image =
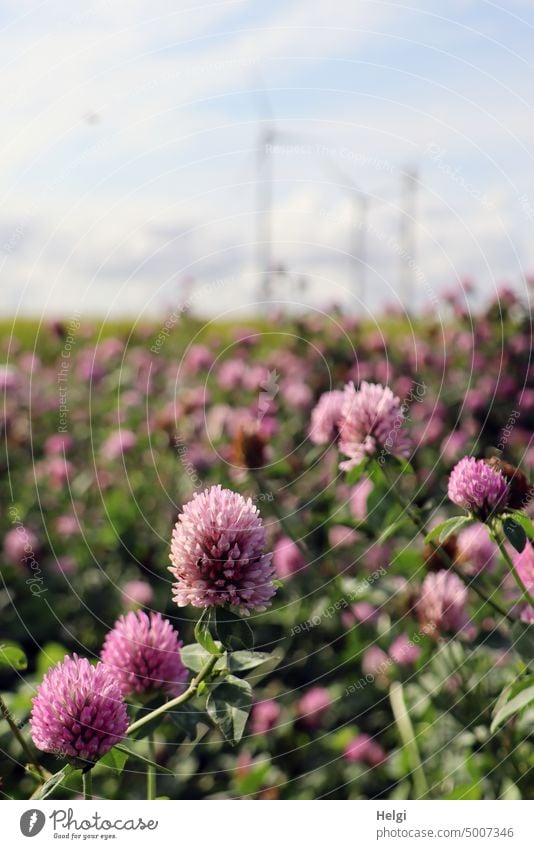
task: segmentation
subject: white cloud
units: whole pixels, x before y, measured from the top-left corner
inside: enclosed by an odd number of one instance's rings
[[[449,3],[446,21],[430,14],[439,4],[424,4],[409,14],[402,4],[336,2],[328,9],[323,0],[257,5],[244,2],[209,3],[136,0],[127,7],[100,0],[79,12],[65,1],[44,4],[26,1],[5,3],[2,75],[8,99],[4,117],[9,128],[0,143],[4,179],[0,233],[4,256],[3,272],[11,287],[7,308],[69,312],[81,297],[91,312],[110,307],[117,312],[157,308],[191,274],[200,286],[215,277],[230,276],[235,303],[255,294],[255,164],[259,119],[266,116],[261,89],[266,85],[279,129],[328,147],[328,152],[296,155],[275,154],[274,258],[300,273],[331,279],[331,292],[353,291],[355,268],[343,254],[354,242],[349,180],[376,196],[371,219],[381,233],[397,230],[400,172],[406,163],[419,163],[424,187],[420,193],[420,262],[437,287],[469,271],[487,281],[534,261],[526,205],[518,193],[528,193],[534,132],[524,82],[526,54],[511,58],[515,30],[502,27],[505,48],[494,47],[502,61],[495,84],[489,82],[488,46],[500,30],[491,17],[477,28],[470,23],[476,4]],[[375,299],[397,283],[399,261],[376,235],[369,234],[367,249]],[[439,145],[443,152],[439,162],[425,154],[429,144]],[[481,196],[497,199],[497,210],[481,205]],[[317,283],[308,296],[320,299],[325,284]]]

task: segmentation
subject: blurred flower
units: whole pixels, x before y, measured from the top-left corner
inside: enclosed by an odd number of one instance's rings
[[[58,558],[52,563],[58,572],[64,575],[70,575],[76,571],[76,561],[71,557],[67,555]]]
[[[484,460],[477,460],[472,457],[464,457],[454,468],[449,476],[448,495],[453,503],[474,514],[483,522],[493,513],[506,507],[508,491],[507,483],[501,472],[490,468]]]
[[[522,609],[521,608],[520,619],[521,621],[528,624],[534,624],[534,608],[529,605],[524,605]]]
[[[56,518],[54,525],[56,532],[63,537],[68,537],[80,533],[80,526],[76,517],[72,515],[61,515]]]
[[[309,433],[310,440],[316,445],[327,444],[336,439],[339,433],[339,426],[344,400],[344,392],[339,390],[334,390],[323,394],[312,411],[311,416],[311,423]]]
[[[366,649],[362,657],[362,671],[364,675],[373,677],[384,674],[387,669],[391,666],[391,662],[386,653],[379,647],[374,645]]]
[[[367,478],[362,478],[352,490],[350,498],[350,507],[352,516],[359,521],[364,521],[367,517],[368,513],[367,508],[367,501],[369,496],[373,489],[373,484],[371,480]]]
[[[512,557],[514,565],[521,579],[529,592],[534,592],[534,549],[531,542],[528,540],[522,552],[518,552],[514,549],[512,552]]]
[[[265,734],[272,730],[278,722],[281,711],[279,704],[274,699],[268,699],[255,703],[251,712],[251,729],[253,734]]]
[[[222,363],[218,370],[217,379],[220,386],[224,389],[229,390],[233,390],[242,386],[247,370],[247,366],[245,360],[234,358]]]
[[[370,766],[377,766],[385,762],[387,755],[384,749],[367,734],[363,733],[356,736],[353,740],[349,742],[344,751],[344,756],[347,761],[354,763],[366,763]]]
[[[244,615],[254,609],[263,610],[270,605],[270,600],[275,593],[272,553],[265,553],[266,541],[265,531],[258,509],[250,499],[245,500],[241,495],[217,485],[197,494],[184,508],[173,531],[170,557],[172,565],[170,571],[178,581],[173,587],[174,599],[179,606],[190,604],[199,607],[228,604],[237,607]]]
[[[399,666],[408,666],[413,664],[417,661],[421,654],[421,648],[412,641],[407,634],[402,633],[394,640],[389,649],[389,655]]]
[[[456,460],[465,449],[467,438],[465,434],[461,431],[454,431],[445,438],[441,444],[441,455],[444,461],[449,462]]]
[[[73,473],[73,465],[62,456],[50,456],[43,461],[43,465],[39,467],[39,472],[42,472],[48,479],[49,484],[55,489],[63,488]]]
[[[163,618],[161,614],[152,612],[148,615],[142,611],[131,611],[118,619],[113,628],[106,636],[101,654],[101,660],[113,673],[119,684],[123,695],[153,691],[164,691],[176,696],[183,692],[188,675],[188,671],[181,661],[180,649],[183,644],[177,632],[168,620]]]
[[[46,439],[44,446],[44,450],[46,454],[61,454],[66,453],[73,447],[73,438],[68,434],[62,433],[58,433],[52,435]]]
[[[140,580],[133,580],[124,584],[121,595],[123,604],[127,607],[146,606],[150,605],[153,600],[153,590],[148,582]]]
[[[289,536],[282,536],[276,543],[273,550],[273,565],[279,578],[286,579],[303,569],[306,565],[304,558],[300,550],[294,541]]]
[[[242,751],[238,756],[236,760],[236,777],[241,780],[245,778],[250,773],[253,762],[252,754],[247,751]]]
[[[356,619],[361,622],[374,622],[379,616],[379,610],[369,602],[361,601],[352,605],[351,609]]]
[[[214,360],[214,356],[208,347],[202,344],[194,344],[189,347],[184,357],[183,365],[185,373],[189,375],[197,375],[201,371],[209,369],[212,365]]]
[[[132,449],[137,444],[137,436],[131,431],[126,429],[122,429],[112,433],[105,441],[102,446],[101,450],[104,457],[109,460],[113,460],[118,458],[124,453]]]
[[[331,549],[346,547],[353,545],[359,538],[358,532],[354,529],[343,525],[333,525],[328,530],[328,542]]]
[[[303,724],[311,728],[318,727],[321,723],[322,719],[331,707],[332,701],[326,688],[319,686],[314,686],[302,696],[297,705],[297,712]]]
[[[87,659],[72,655],[49,670],[38,688],[33,704],[30,722],[33,742],[38,749],[70,758],[77,758],[95,762],[124,737],[128,724],[126,707],[118,684],[110,670],[102,663],[92,666]]]
[[[16,372],[14,368],[6,364],[7,365],[0,365],[0,391],[5,392],[16,388],[18,384]]]
[[[301,410],[308,410],[313,400],[313,395],[311,390],[307,383],[300,379],[288,378],[281,385],[281,392],[282,396],[286,401],[290,407]]]
[[[265,452],[266,440],[257,423],[253,422],[241,427],[236,434],[232,443],[231,452],[232,462],[241,468],[256,469],[261,468],[265,462]]]
[[[419,619],[430,635],[438,631],[458,632],[465,629],[468,620],[466,611],[468,598],[468,591],[459,577],[452,572],[443,570],[427,575],[422,585],[419,599],[417,603],[417,612]]]
[[[346,385],[344,392],[344,399],[342,409],[339,448],[341,452],[350,458],[339,465],[342,470],[347,471],[356,466],[367,456],[374,456],[381,450],[394,456],[409,457],[412,442],[403,429],[405,414],[399,398],[387,387],[362,381],[360,388],[357,392],[352,382]]]
[[[38,548],[38,539],[35,533],[31,530],[22,525],[18,526],[8,531],[4,537],[3,546],[4,555],[7,561],[14,565],[20,564],[26,557],[30,557],[35,553]]]
[[[458,561],[464,565],[467,573],[477,574],[483,570],[491,571],[495,564],[498,552],[496,545],[490,540],[486,527],[481,523],[474,523],[461,531],[456,540],[456,556]]]

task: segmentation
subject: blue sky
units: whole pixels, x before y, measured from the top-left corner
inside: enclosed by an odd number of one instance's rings
[[[72,3],[4,0],[0,12],[3,87],[6,94],[0,187],[0,257],[4,314],[129,314],[141,318],[175,306],[192,292],[197,310],[211,314],[262,309],[262,278],[256,243],[259,236],[257,185],[261,129],[273,132],[274,146],[262,161],[273,165],[271,225],[273,266],[283,266],[288,276],[273,280],[272,298],[320,306],[337,299],[356,312],[407,298],[401,282],[411,278],[417,308],[430,308],[434,294],[466,277],[473,278],[486,298],[505,280],[524,290],[523,274],[534,271],[534,210],[532,46],[534,8],[531,3],[448,2],[325,2],[212,2],[138,0],[125,4],[96,0],[77,10]],[[416,244],[397,240],[401,219],[410,213],[400,186],[407,168],[417,174],[415,220],[409,226]],[[367,198],[367,217],[361,218],[361,197]]]

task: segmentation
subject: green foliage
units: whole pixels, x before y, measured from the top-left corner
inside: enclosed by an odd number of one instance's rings
[[[511,544],[518,552],[522,552],[524,550],[527,540],[527,536],[523,526],[510,517],[505,517],[502,522],[503,531]]]
[[[464,526],[473,520],[468,516],[455,516],[435,526],[426,536],[425,541],[428,542],[432,542],[437,539],[440,543],[444,543],[451,535],[456,533]]]
[[[220,650],[213,638],[212,633],[212,629],[214,626],[214,615],[211,608],[205,608],[202,613],[194,629],[194,637],[203,649],[210,654],[215,655],[220,654]]]
[[[253,649],[254,645],[254,635],[251,627],[247,620],[235,614],[226,608],[222,607],[217,607],[215,617],[215,628],[216,634],[222,646],[230,652]]]
[[[207,702],[207,713],[229,743],[235,745],[241,740],[252,704],[252,690],[249,683],[230,674],[226,679],[219,684],[210,692]]]
[[[9,668],[18,671],[22,671],[26,669],[28,664],[25,652],[19,644],[9,641],[0,641],[0,668]]]
[[[529,678],[514,685],[508,688],[498,702],[490,729],[491,733],[493,733],[513,717],[517,716],[528,707],[534,704],[534,676],[530,676]]]

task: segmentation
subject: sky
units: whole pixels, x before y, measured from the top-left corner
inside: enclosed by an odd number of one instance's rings
[[[293,0],[209,2],[189,0],[95,0],[87,3],[5,0],[0,7],[3,133],[0,139],[0,249],[1,315],[64,316],[82,315],[152,317],[187,304],[200,314],[223,316],[262,313],[271,301],[289,310],[340,303],[354,313],[372,312],[386,303],[430,311],[440,294],[469,279],[476,284],[475,300],[491,298],[505,282],[526,293],[525,276],[534,272],[534,88],[532,84],[534,5],[528,0],[499,3],[465,0],[405,2],[374,0]]]

